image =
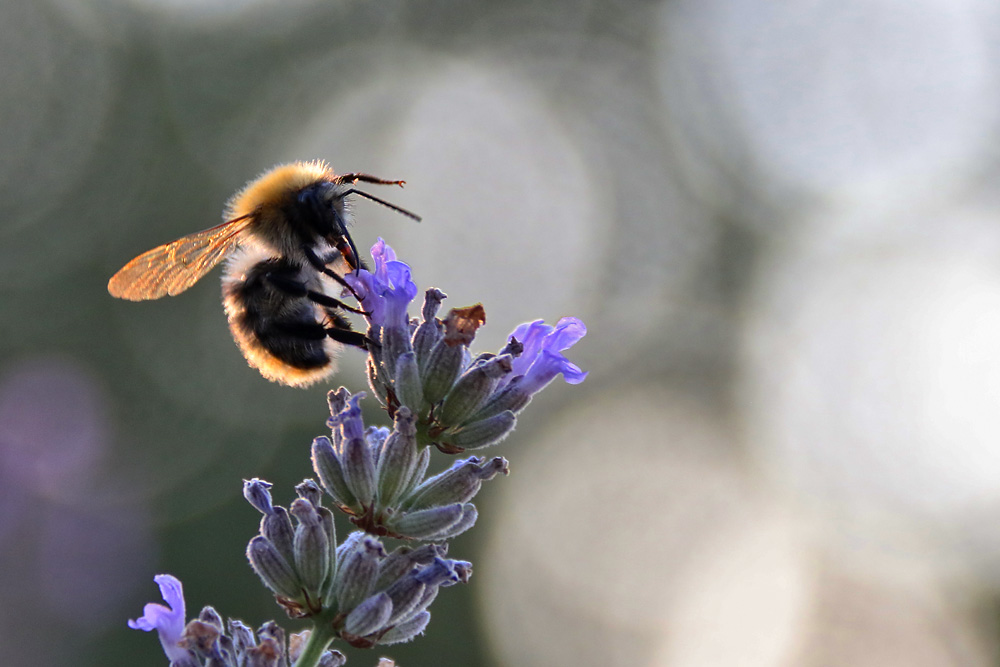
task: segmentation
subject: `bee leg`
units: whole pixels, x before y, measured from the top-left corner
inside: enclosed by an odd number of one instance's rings
[[[304,297],[308,296],[309,291],[303,282],[272,272],[268,272],[264,274],[264,279],[273,286],[282,292],[291,296],[298,297]]]
[[[364,334],[350,328],[347,322],[338,317],[332,317],[331,320],[333,325],[325,329],[326,335],[336,342],[360,348],[367,351],[371,345],[376,344]]]
[[[302,282],[271,272],[265,274],[265,278],[270,284],[288,295],[298,297],[305,297],[322,306],[329,308],[337,308],[363,315],[368,315],[367,311],[352,307],[341,301],[325,294],[308,289]]]
[[[317,323],[293,322],[274,322],[272,326],[277,331],[300,340],[321,340],[327,336],[326,328]]]
[[[311,290],[307,290],[304,295],[315,303],[328,308],[336,308],[363,315],[371,314],[362,309],[354,308],[339,300],[322,293]]]
[[[316,253],[311,246],[305,245],[302,250],[306,258],[315,269],[328,276],[348,290],[354,298],[360,301],[360,298],[351,285],[340,275],[328,268],[327,263],[322,260]]]
[[[360,348],[367,351],[368,345],[372,342],[363,333],[351,330],[344,330],[333,327],[326,330],[326,334],[335,341],[343,344]]]

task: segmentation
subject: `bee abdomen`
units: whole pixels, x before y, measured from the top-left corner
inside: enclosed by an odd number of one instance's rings
[[[223,299],[232,335],[251,366],[258,369],[267,379],[293,386],[306,386],[329,376],[336,368],[335,357],[339,344],[330,339],[322,322],[322,313],[317,305],[306,297],[309,279],[302,267],[286,258],[267,257],[261,252],[245,251],[229,262],[223,282]]]
[[[332,360],[326,345],[327,337],[325,329],[318,323],[297,322],[265,321],[250,322],[247,317],[243,324],[253,329],[256,338],[264,348],[278,359],[292,367],[306,369],[315,368],[329,364]]]

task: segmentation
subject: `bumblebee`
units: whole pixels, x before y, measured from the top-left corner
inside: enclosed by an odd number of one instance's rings
[[[272,168],[248,184],[227,202],[222,224],[154,248],[131,260],[110,279],[107,290],[114,297],[135,301],[156,299],[186,291],[224,259],[229,258],[223,280],[223,298],[232,335],[250,364],[271,380],[294,386],[306,386],[333,373],[335,352],[342,344],[366,348],[366,337],[352,329],[341,312],[360,312],[331,295],[331,281],[350,291],[343,273],[365,267],[347,230],[349,218],[344,199],[355,193],[419,221],[420,217],[354,187],[358,182],[402,186],[405,182],[359,173],[336,175],[324,162],[297,162]]]

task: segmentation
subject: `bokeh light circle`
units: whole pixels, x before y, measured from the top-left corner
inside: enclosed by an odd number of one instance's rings
[[[1000,424],[995,407],[1000,399],[1000,260],[1000,239],[993,221],[996,213],[942,212],[918,234],[898,234],[862,242],[825,237],[802,239],[770,254],[765,261],[747,314],[739,395],[748,428],[748,439],[777,476],[796,490],[803,500],[828,514],[844,530],[893,550],[911,542],[906,533],[932,531],[938,539],[967,550],[973,541],[997,549],[993,531],[983,531],[981,522],[1000,508]]]
[[[757,192],[786,202],[802,195],[872,200],[889,198],[901,206],[913,199],[933,198],[953,189],[990,157],[985,137],[995,135],[998,103],[990,45],[995,9],[977,0],[907,2],[900,0],[788,3],[765,6],[745,0],[663,3],[661,15],[659,77],[673,135],[696,173],[717,184],[742,181]]]
[[[791,652],[798,625],[809,607],[810,569],[791,514],[756,489],[729,450],[731,443],[716,414],[682,397],[650,386],[611,396],[597,397],[559,417],[546,431],[522,443],[509,480],[505,479],[481,572],[483,622],[504,665],[645,665],[662,653],[671,661],[656,664],[698,664],[699,644],[708,640],[733,662],[749,633],[756,635],[744,651],[757,652],[766,665]],[[717,605],[724,581],[742,580],[731,588],[726,615],[705,614],[705,605]]]

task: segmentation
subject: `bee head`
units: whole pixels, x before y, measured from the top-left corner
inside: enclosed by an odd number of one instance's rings
[[[345,188],[340,184],[328,181],[321,181],[302,188],[297,195],[297,203],[300,217],[314,233],[338,249],[352,268],[358,268],[358,253],[347,230],[347,216],[345,210]]]

